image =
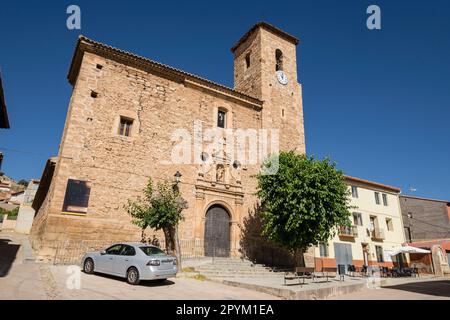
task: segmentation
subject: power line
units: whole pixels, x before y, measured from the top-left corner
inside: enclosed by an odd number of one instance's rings
[[[448,230],[448,227],[441,226],[439,225],[435,225],[424,221],[413,217],[409,218],[412,219],[422,223],[425,224],[435,227],[440,228],[447,230]]]
[[[48,158],[49,158],[49,156],[44,154],[35,152],[22,150],[6,148],[0,146],[0,151],[5,151],[19,153],[32,155],[37,156]]]

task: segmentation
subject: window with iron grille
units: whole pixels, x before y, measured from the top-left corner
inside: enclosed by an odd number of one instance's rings
[[[355,186],[351,186],[352,196],[354,198],[358,198],[358,188]]]
[[[362,214],[357,212],[354,212],[353,215],[354,225],[358,226],[362,226],[363,224],[362,218]]]
[[[383,249],[381,246],[375,246],[377,259],[377,262],[384,262]]]
[[[388,206],[388,203],[387,194],[382,194],[383,204],[384,206]]]
[[[320,243],[319,246],[320,253],[320,257],[328,257],[329,255],[329,249],[327,244],[325,243]]]
[[[379,192],[374,192],[375,200],[376,204],[379,205],[380,203],[380,196]]]
[[[90,182],[72,179],[68,179],[64,200],[63,207],[63,212],[74,213],[87,213],[88,206],[91,187],[90,186]]]
[[[118,134],[122,136],[130,136],[131,134],[132,127],[133,123],[133,119],[128,118],[124,117],[120,117],[119,131]]]

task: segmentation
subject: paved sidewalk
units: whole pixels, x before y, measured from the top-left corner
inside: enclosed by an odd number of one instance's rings
[[[28,236],[12,233],[7,233],[0,231],[0,300],[35,299],[41,300],[70,299],[147,299],[151,300],[158,299],[164,300],[175,299],[201,299],[212,300],[216,299],[235,300],[239,299],[260,300],[264,299],[271,300],[280,298],[271,295],[242,288],[236,288],[222,284],[188,278],[176,278],[164,283],[144,282],[137,286],[131,286],[122,279],[103,275],[88,275],[81,272],[77,273],[81,276],[80,289],[70,289],[67,283],[72,271],[80,269],[35,262],[28,241]]]
[[[250,289],[275,295],[285,299],[304,300],[310,300],[325,299],[332,296],[336,296],[361,290],[365,288],[368,280],[359,278],[351,278],[347,277],[344,282],[336,278],[330,278],[328,282],[324,279],[320,279],[315,282],[307,280],[305,284],[298,284],[298,280],[289,280],[286,286],[284,283],[284,275],[278,276],[264,277],[251,277],[246,278],[242,277],[226,278],[222,278],[210,279],[216,281],[225,284],[237,287]]]
[[[132,286],[126,283],[123,279],[110,276],[96,274],[92,275],[81,273],[81,285],[79,290],[75,289],[71,290],[66,287],[67,277],[67,266],[51,266],[50,269],[57,285],[57,289],[61,294],[63,299],[137,299],[142,300],[193,299],[218,300],[216,299],[235,300],[239,299],[262,300],[267,299],[272,300],[280,298],[267,294],[242,288],[236,288],[222,284],[207,281],[203,281],[190,278],[180,278],[170,279],[162,284],[149,281],[143,282],[137,286]]]
[[[365,289],[359,292],[331,298],[331,300],[395,300],[399,299],[404,300],[450,300],[450,279],[446,278],[426,278],[418,280],[389,279],[383,287],[378,289]]]
[[[427,276],[419,278],[372,278],[350,277],[346,276],[344,281],[341,281],[337,278],[331,278],[328,283],[324,279],[314,282],[307,280],[305,284],[299,284],[294,280],[290,280],[287,285],[284,285],[284,276],[263,277],[253,277],[215,278],[210,280],[237,287],[245,288],[278,296],[285,299],[306,300],[339,299],[370,299],[379,299],[384,297],[388,299],[450,299],[450,278]]]
[[[41,268],[31,260],[32,258],[26,250],[22,250],[22,242],[27,241],[27,237],[0,232],[0,299],[48,299],[43,281],[41,277]]]
[[[144,282],[138,286],[128,285],[123,279],[100,275],[88,275],[80,272],[80,289],[71,289],[67,284],[71,271],[78,272],[78,268],[72,269],[68,266],[57,266],[35,262],[26,236],[0,231],[0,299],[137,299],[225,299],[229,300],[240,299],[258,300],[263,299],[346,299],[450,299],[450,279],[432,277],[416,279],[382,279],[382,289],[367,289],[367,279],[346,277],[344,283],[335,278],[329,282],[312,283],[308,281],[306,285],[284,285],[283,275],[276,275],[269,277],[238,277],[218,279],[214,281],[202,281],[185,277],[189,275],[185,273],[178,278],[172,279],[163,284],[150,282]]]

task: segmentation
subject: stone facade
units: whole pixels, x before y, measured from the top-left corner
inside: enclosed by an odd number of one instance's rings
[[[194,136],[194,123],[201,124],[203,130],[217,127],[218,110],[226,111],[226,129],[279,129],[280,148],[305,152],[301,88],[297,81],[296,68],[296,39],[269,25],[263,23],[255,26],[233,49],[235,57],[235,89],[231,89],[173,68],[102,44],[83,37],[79,39],[69,74],[69,81],[74,86],[55,169],[44,200],[40,205],[32,228],[32,240],[41,257],[52,257],[58,242],[69,240],[140,241],[140,230],[131,224],[131,219],[124,209],[127,200],[140,195],[150,177],[156,182],[165,179],[172,179],[176,171],[183,173],[179,188],[190,207],[183,212],[185,218],[180,227],[180,239],[203,241],[206,212],[213,205],[221,205],[230,215],[230,247],[232,256],[238,254],[241,223],[244,217],[253,211],[257,200],[254,195],[256,180],[251,177],[259,171],[260,162],[233,166],[235,160],[225,150],[230,141],[223,140],[224,149],[209,150],[207,155],[213,159],[213,163],[201,163],[198,151],[188,155],[189,163],[179,164],[170,161],[177,144],[173,134],[182,130]],[[62,211],[68,179],[88,181],[91,187],[87,213],[71,214]],[[275,49],[282,50],[284,57],[284,70],[289,80],[287,85],[279,84],[275,72]],[[121,117],[133,120],[130,136],[118,135],[118,128]],[[250,67],[246,71],[245,56],[250,51]]]

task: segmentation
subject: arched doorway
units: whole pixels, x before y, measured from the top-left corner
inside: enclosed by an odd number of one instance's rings
[[[230,217],[226,209],[219,205],[212,205],[208,210],[206,214],[205,224],[204,243],[204,248],[205,256],[226,257],[230,257]]]

